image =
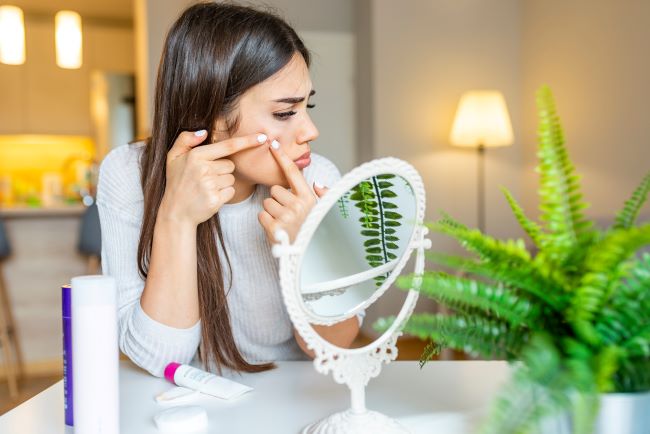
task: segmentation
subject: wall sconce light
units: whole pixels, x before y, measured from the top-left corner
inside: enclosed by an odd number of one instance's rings
[[[11,65],[20,65],[25,63],[25,32],[23,11],[19,8],[15,6],[4,5],[0,7],[0,63]]]
[[[67,69],[79,69],[82,65],[82,39],[81,18],[78,13],[71,11],[59,11],[55,17],[55,31],[56,61],[58,66]]]

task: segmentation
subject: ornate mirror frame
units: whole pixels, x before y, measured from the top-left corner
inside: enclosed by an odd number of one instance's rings
[[[311,324],[330,325],[351,317],[372,304],[383,294],[398,276],[408,261],[412,252],[416,250],[415,275],[421,276],[424,269],[424,250],[431,247],[431,241],[425,237],[429,230],[423,224],[425,209],[425,192],[421,177],[411,165],[401,160],[390,157],[375,160],[365,163],[343,176],[314,207],[300,229],[293,244],[289,243],[288,233],[280,229],[275,235],[279,243],[273,246],[273,253],[280,261],[279,267],[280,281],[285,304],[295,328],[315,354],[314,366],[317,371],[325,375],[331,372],[335,381],[340,384],[347,384],[351,391],[351,406],[349,410],[331,415],[305,428],[302,433],[402,433],[406,430],[395,421],[380,413],[365,408],[365,388],[369,380],[379,374],[383,363],[389,363],[397,357],[396,341],[402,333],[398,331],[411,315],[416,303],[421,280],[416,278],[394,323],[375,341],[361,348],[347,349],[338,347],[325,340],[312,328]],[[303,256],[314,234],[322,220],[343,194],[359,183],[373,176],[392,173],[403,178],[412,186],[416,203],[416,213],[413,232],[403,255],[391,264],[392,273],[369,299],[349,312],[336,317],[321,317],[306,307],[303,297],[300,274]],[[377,274],[359,273],[364,278],[371,278]]]

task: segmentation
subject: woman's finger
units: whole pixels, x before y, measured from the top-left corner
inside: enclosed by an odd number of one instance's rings
[[[227,174],[223,175],[220,175],[212,177],[212,184],[215,188],[219,189],[223,189],[234,185],[235,177],[231,174]]]
[[[314,191],[319,198],[323,197],[329,190],[329,188],[316,181],[313,183],[313,187]]]
[[[207,160],[217,160],[252,147],[261,146],[259,145],[266,143],[268,137],[264,134],[254,134],[245,136],[229,138],[220,142],[209,144],[196,148],[194,152],[201,158]]]
[[[275,219],[266,211],[261,211],[258,215],[258,220],[264,229],[270,241],[275,239],[273,235],[277,224]]]
[[[284,152],[280,147],[279,143],[275,139],[270,147],[272,155],[273,155],[283,171],[292,190],[299,196],[306,196],[311,194],[310,189],[303,175],[298,167]]]
[[[294,194],[285,188],[281,186],[277,185],[273,185],[270,189],[270,193],[273,198],[278,201],[281,205],[286,206],[290,206],[298,198]]]
[[[283,215],[287,212],[287,209],[284,207],[273,198],[266,198],[263,202],[263,206],[264,210],[268,212],[270,215],[276,219],[281,219]]]
[[[225,159],[220,159],[215,161],[202,163],[208,165],[210,173],[221,175],[230,174],[234,172],[235,168],[235,164],[231,160],[223,158]]]
[[[168,161],[170,161],[181,155],[186,153],[204,141],[208,135],[206,130],[193,131],[184,131],[179,134],[167,155],[168,157]]]

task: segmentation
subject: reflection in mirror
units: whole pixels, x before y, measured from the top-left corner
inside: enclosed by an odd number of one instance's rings
[[[412,186],[401,176],[387,173],[370,177],[359,183],[342,195],[332,208],[328,211],[309,243],[304,256],[300,271],[301,292],[306,307],[316,315],[329,318],[344,315],[364,303],[378,290],[383,290],[383,285],[407,249],[415,227],[416,211],[416,201]]]
[[[404,304],[409,292],[391,286],[382,296],[378,301],[370,305],[359,314],[354,316],[349,320],[358,321],[358,316],[361,316],[361,324],[359,333],[351,344],[345,347],[351,349],[360,348],[372,343],[382,334],[373,328],[373,324],[380,318],[392,316],[396,316]],[[334,345],[338,345],[337,341],[328,339],[328,333],[321,333],[322,327],[328,327],[311,323],[311,325],[322,338]],[[416,354],[414,350],[412,357],[417,358],[421,352]],[[420,348],[425,345],[419,345]]]

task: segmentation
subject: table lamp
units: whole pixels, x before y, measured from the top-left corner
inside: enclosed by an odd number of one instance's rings
[[[472,90],[464,93],[460,99],[450,136],[450,141],[453,145],[477,148],[478,156],[478,226],[482,233],[485,229],[485,148],[490,147],[508,146],[513,144],[513,134],[510,119],[504,98],[501,92],[490,90]]]

